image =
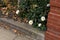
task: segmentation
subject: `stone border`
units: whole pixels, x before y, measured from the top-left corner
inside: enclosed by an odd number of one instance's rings
[[[7,20],[6,18],[0,18],[0,22],[4,22],[3,23],[10,26],[10,28],[15,29],[31,37],[32,38],[36,39],[37,40],[44,40],[45,36],[44,37],[44,32],[42,32],[32,27],[31,26],[24,23],[22,23],[16,22],[10,19]]]

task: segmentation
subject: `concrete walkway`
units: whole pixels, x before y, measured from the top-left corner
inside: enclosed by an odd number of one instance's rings
[[[0,40],[34,40],[29,38],[25,35],[18,35],[13,32],[9,30],[7,30],[3,28],[0,27]]]
[[[0,22],[2,22],[3,24],[8,25],[12,28],[16,29],[16,30],[18,30],[23,33],[27,35],[24,35],[23,34],[19,36],[16,35],[16,34],[11,33],[12,34],[12,36],[10,34],[9,32],[5,32],[4,34],[7,35],[10,38],[10,40],[12,39],[12,40],[44,40],[45,39],[45,32],[44,31],[41,31],[34,28],[31,26],[24,23],[21,23],[17,21],[15,21],[11,19],[6,19],[6,18],[0,18]],[[7,33],[8,33],[9,35],[7,35]],[[1,32],[3,32],[2,30]],[[13,37],[13,36],[15,36]],[[4,26],[3,26],[4,27]],[[4,31],[5,31],[5,30]],[[5,33],[6,33],[6,34]],[[9,36],[10,35],[10,36]],[[10,37],[11,36],[11,37]],[[3,37],[4,38],[4,37]],[[11,37],[12,37],[12,38]],[[9,40],[9,39],[8,39]]]

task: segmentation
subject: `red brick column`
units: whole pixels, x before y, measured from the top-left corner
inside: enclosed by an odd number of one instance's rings
[[[60,0],[50,0],[50,12],[49,12],[48,16],[47,29],[45,39],[46,40],[60,40]]]

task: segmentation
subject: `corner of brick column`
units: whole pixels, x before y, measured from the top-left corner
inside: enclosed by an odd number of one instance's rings
[[[45,36],[45,40],[60,40],[60,0],[50,0],[50,12],[48,14],[47,26],[47,30]]]

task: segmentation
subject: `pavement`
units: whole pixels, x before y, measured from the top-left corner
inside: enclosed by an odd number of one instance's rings
[[[12,32],[10,31],[12,30],[6,30],[3,28],[0,29],[2,31],[0,32],[1,38],[0,36],[1,40],[44,40],[45,36],[45,32],[43,31],[38,30],[27,24],[23,23],[21,23],[17,21],[11,20],[13,19],[0,18],[0,25],[1,23],[5,25],[5,26],[9,26],[8,25],[12,28],[19,30],[20,32],[24,32],[20,35],[18,35]],[[2,27],[4,27],[3,25]],[[23,34],[24,34],[24,35],[23,36]]]
[[[0,27],[0,40],[34,40],[30,38],[25,35],[18,35],[13,32],[2,27]]]

